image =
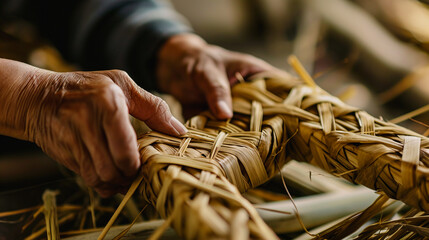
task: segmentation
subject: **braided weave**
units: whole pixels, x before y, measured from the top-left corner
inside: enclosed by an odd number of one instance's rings
[[[194,117],[187,122],[189,132],[180,139],[155,132],[151,132],[138,139],[143,167],[144,180],[139,189],[147,201],[154,205],[162,217],[167,219],[166,224],[171,224],[180,235],[187,239],[229,238],[234,239],[277,239],[276,235],[267,227],[251,204],[239,194],[263,183],[276,174],[282,166],[290,159],[309,162],[352,182],[364,185],[375,190],[385,192],[389,197],[397,199],[425,211],[429,211],[428,179],[429,173],[429,139],[401,127],[370,116],[368,113],[347,105],[318,87],[306,85],[300,80],[285,73],[266,72],[253,76],[249,81],[237,84],[232,89],[234,117],[227,121],[216,120],[210,113],[206,112]]]

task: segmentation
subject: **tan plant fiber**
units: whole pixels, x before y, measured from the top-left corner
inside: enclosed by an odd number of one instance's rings
[[[399,126],[372,117],[364,111],[347,105],[318,87],[309,83],[308,76],[300,74],[304,81],[282,72],[265,72],[252,77],[246,82],[242,82],[232,87],[234,117],[226,121],[218,121],[210,113],[206,112],[192,118],[187,123],[189,132],[181,138],[172,137],[155,132],[151,132],[138,139],[142,162],[143,181],[140,187],[140,192],[158,211],[161,216],[166,219],[164,227],[171,225],[184,239],[277,239],[276,235],[263,222],[251,204],[239,194],[263,183],[278,172],[282,165],[291,159],[309,162],[352,182],[361,184],[425,211],[429,211],[428,179],[429,173],[429,139]],[[162,228],[152,236],[157,239]]]

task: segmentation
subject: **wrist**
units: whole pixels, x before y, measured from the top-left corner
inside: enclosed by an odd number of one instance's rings
[[[46,137],[47,132],[46,130],[48,126],[47,121],[52,115],[53,113],[48,112],[56,109],[56,107],[51,105],[56,105],[58,101],[55,96],[56,84],[54,84],[55,79],[58,79],[58,73],[53,72],[41,69],[35,68],[35,70],[28,73],[20,90],[20,95],[23,96],[20,100],[21,103],[16,105],[18,107],[22,106],[23,111],[19,113],[22,120],[20,124],[25,123],[19,127],[23,127],[23,136],[25,140],[33,142],[39,145],[38,139],[42,136]]]
[[[178,34],[171,37],[164,43],[158,52],[158,61],[177,61],[178,59],[182,59],[188,56],[196,53],[202,49],[207,46],[207,43],[200,37],[194,34],[186,33],[182,34]]]
[[[1,134],[25,140],[33,141],[34,137],[35,125],[38,121],[39,115],[41,111],[42,99],[49,88],[45,80],[47,76],[50,72],[23,63],[5,59],[1,59],[3,68],[0,71],[0,108],[2,111],[0,114],[0,134]]]
[[[202,50],[207,47],[208,43],[200,37],[194,34],[190,33],[185,33],[181,34],[178,34],[171,37],[162,45],[157,54],[156,74],[157,80],[157,84],[159,89],[164,92],[169,92],[169,82],[172,75],[167,73],[174,72],[175,75],[181,75],[185,76],[187,74],[183,72],[180,72],[187,68],[183,68],[183,67],[189,59],[199,55]]]
[[[166,47],[169,48],[173,48],[177,50],[182,50],[195,49],[199,49],[203,47],[207,46],[207,42],[199,36],[195,34],[189,33],[184,33],[182,34],[178,34],[174,35],[168,39],[165,43],[162,48]]]

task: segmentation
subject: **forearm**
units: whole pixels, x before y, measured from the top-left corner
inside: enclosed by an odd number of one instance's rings
[[[152,129],[174,135],[181,135],[186,133],[186,128],[176,119],[172,116],[167,104],[157,97],[139,88],[125,72],[117,70],[86,72],[53,72],[37,68],[18,62],[0,58],[0,134],[35,142],[49,156],[82,176],[89,186],[93,187],[103,195],[107,196],[122,190],[127,187],[138,171],[140,164],[137,148],[136,135],[129,121],[129,114],[145,122]]]
[[[28,118],[32,116],[36,116],[34,112],[37,107],[41,103],[43,92],[37,90],[44,88],[45,84],[39,76],[43,74],[48,74],[48,71],[36,68],[26,64],[19,62],[6,59],[0,59],[0,134],[26,140],[33,140],[32,128],[34,128]]]

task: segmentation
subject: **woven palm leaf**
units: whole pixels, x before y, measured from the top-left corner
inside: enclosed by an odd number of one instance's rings
[[[309,162],[346,179],[384,193],[391,198],[399,199],[408,204],[424,211],[429,211],[428,181],[429,171],[429,139],[404,128],[373,117],[364,111],[347,105],[313,84],[309,80],[304,81],[282,72],[267,72],[253,76],[246,82],[239,83],[232,88],[234,117],[226,121],[218,121],[208,111],[192,118],[186,123],[189,131],[186,135],[179,138],[168,136],[153,131],[138,139],[143,166],[142,171],[144,178],[139,190],[147,201],[154,205],[162,217],[167,219],[166,226],[170,224],[182,236],[187,239],[204,239],[219,238],[242,239],[277,239],[276,235],[266,226],[250,203],[239,194],[263,183],[276,174],[284,163],[291,159]],[[301,78],[306,79],[305,73],[301,73]]]

